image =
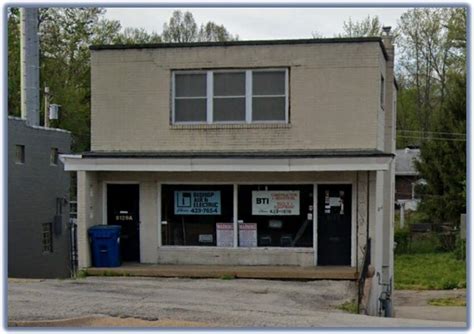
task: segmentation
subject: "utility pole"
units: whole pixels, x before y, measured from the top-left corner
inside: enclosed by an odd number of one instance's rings
[[[24,120],[25,118],[28,125],[39,125],[39,103],[40,99],[39,94],[40,90],[39,85],[39,48],[38,25],[38,8],[20,8],[20,26],[21,36],[20,40],[21,76],[21,115]]]
[[[45,86],[44,91],[44,127],[50,127],[49,116],[50,97],[50,92],[49,87]]]

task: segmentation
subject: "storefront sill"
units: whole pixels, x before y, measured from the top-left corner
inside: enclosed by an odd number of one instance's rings
[[[158,250],[174,250],[172,251],[181,250],[194,250],[192,251],[201,250],[213,250],[217,251],[221,250],[230,251],[255,251],[259,252],[268,251],[297,252],[310,253],[314,253],[314,248],[306,247],[308,248],[300,247],[292,247],[294,248],[288,247],[228,247],[206,246],[182,246],[164,245],[159,247],[158,246]]]

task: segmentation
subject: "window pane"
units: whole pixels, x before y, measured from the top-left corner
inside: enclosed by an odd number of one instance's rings
[[[285,97],[254,97],[252,103],[252,121],[285,121]]]
[[[214,73],[214,96],[241,96],[245,95],[245,73]]]
[[[213,116],[213,120],[217,122],[221,121],[245,121],[245,98],[219,98],[213,100],[214,112]]]
[[[163,245],[205,246],[212,246],[233,247],[233,185],[163,185],[161,198],[162,202],[162,221],[167,222],[162,227],[162,239]]]
[[[175,122],[206,122],[207,118],[206,107],[206,99],[176,99],[175,102]]]
[[[271,71],[259,72],[253,71],[253,95],[285,95],[285,72],[281,71]]]
[[[207,81],[205,72],[201,74],[175,74],[175,97],[206,97],[206,85]]]
[[[312,208],[313,202],[313,185],[239,185],[238,190],[238,220],[243,220],[245,224],[239,224],[239,247],[262,247],[313,247],[313,218],[309,219],[308,214],[313,214]],[[279,207],[285,207],[282,209],[275,209]]]

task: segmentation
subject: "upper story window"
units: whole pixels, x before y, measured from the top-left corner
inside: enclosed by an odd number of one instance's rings
[[[254,70],[226,70],[204,71],[173,71],[173,96],[172,119],[173,123],[248,123],[269,122],[288,123],[288,69],[256,69]]]
[[[25,146],[23,145],[16,145],[16,151],[15,162],[18,164],[24,164],[25,162]]]

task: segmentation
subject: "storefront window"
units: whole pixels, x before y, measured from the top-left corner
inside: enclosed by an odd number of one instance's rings
[[[163,245],[205,246],[227,246],[232,247],[233,235],[233,185],[162,185],[162,239]]]
[[[241,185],[238,190],[239,247],[313,247],[313,185]]]

